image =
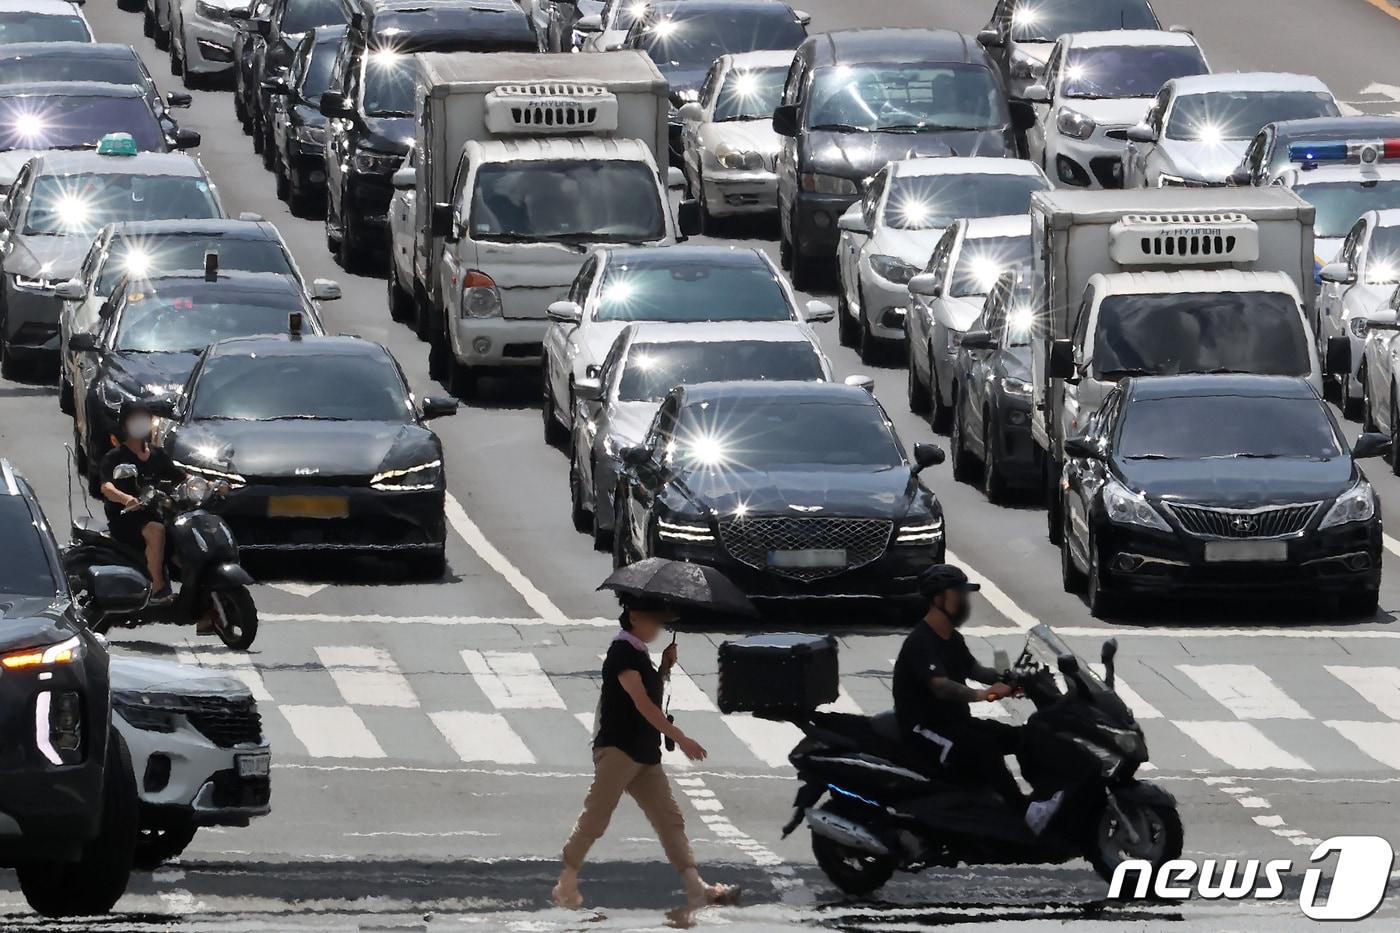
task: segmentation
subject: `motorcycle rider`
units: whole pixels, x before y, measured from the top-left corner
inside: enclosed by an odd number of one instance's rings
[[[109,531],[114,539],[144,552],[152,589],[151,603],[157,605],[172,599],[171,587],[165,576],[165,528],[160,514],[142,505],[138,497],[140,486],[160,480],[181,481],[185,476],[164,451],[150,446],[153,419],[150,407],[138,400],[127,400],[120,406],[118,423],[121,443],[104,456],[101,465],[102,484],[99,490],[104,499]],[[116,467],[130,463],[137,471],[136,479],[115,479]]]

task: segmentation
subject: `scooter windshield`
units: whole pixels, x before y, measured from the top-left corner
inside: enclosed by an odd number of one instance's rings
[[[1029,632],[1027,646],[1031,653],[1050,666],[1051,670],[1060,671],[1067,680],[1077,678],[1093,691],[1105,691],[1109,689],[1096,673],[1083,659],[1078,657],[1053,629],[1043,623],[1036,626]],[[1063,672],[1060,661],[1061,658],[1073,658],[1077,671],[1072,674]]]

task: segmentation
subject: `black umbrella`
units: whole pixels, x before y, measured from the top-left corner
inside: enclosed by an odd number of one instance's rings
[[[612,590],[620,594],[661,600],[676,606],[690,607],[712,612],[756,617],[759,613],[741,590],[718,570],[706,565],[651,557],[615,570],[598,588]]]

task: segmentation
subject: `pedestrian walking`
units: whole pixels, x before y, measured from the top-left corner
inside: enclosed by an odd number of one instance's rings
[[[674,607],[664,600],[622,594],[621,628],[610,645],[602,667],[602,688],[596,716],[593,746],[594,778],[575,826],[561,853],[563,866],[552,894],[555,903],[566,908],[581,908],[583,901],[577,878],[590,848],[603,835],[624,792],[631,796],[644,813],[656,833],[671,865],[681,876],[689,907],[698,907],[730,900],[738,893],[732,886],[706,883],[701,877],[685,830],[684,819],[661,764],[662,736],[675,743],[691,761],[703,761],[708,753],[663,713],[663,688],[679,656],[674,642],[664,650],[660,667],[654,665],[648,647],[677,616]]]

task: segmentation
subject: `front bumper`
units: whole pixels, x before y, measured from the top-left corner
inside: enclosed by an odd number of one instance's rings
[[[1123,187],[1123,157],[1126,151],[1126,128],[1117,126],[1097,126],[1089,140],[1079,140],[1054,132],[1051,145],[1047,146],[1046,169],[1057,186],[1096,189],[1117,189]]]
[[[14,286],[13,276],[6,274],[3,289],[5,308],[4,338],[10,351],[18,355],[56,355],[59,348],[59,319],[63,303],[51,289],[31,289]]]
[[[353,170],[346,174],[346,184],[345,199],[340,211],[342,219],[353,211],[360,230],[388,238],[388,209],[394,190],[390,182],[391,174],[367,173]]]
[[[911,297],[907,285],[901,285],[877,275],[863,259],[860,264],[861,293],[860,298],[866,318],[871,326],[871,333],[878,338],[889,340],[902,340],[905,334],[905,322]]]
[[[240,550],[254,552],[354,552],[377,553],[440,551],[445,545],[445,490],[403,491],[376,490],[366,486],[252,481],[234,491],[213,508],[226,520]],[[313,518],[313,513],[337,516]]]
[[[993,428],[996,432],[993,443],[998,443],[996,463],[996,468],[1006,480],[1017,486],[1038,487],[1042,480],[1040,463],[1030,429],[1032,402],[1029,397],[1007,395],[1003,393],[995,410]]]
[[[186,10],[187,34],[183,44],[186,71],[204,75],[221,74],[231,72],[234,65],[233,48],[236,32],[231,24],[215,22],[194,15],[192,10]]]
[[[549,325],[548,319],[491,317],[481,318],[459,315],[452,322],[454,353],[459,362],[471,368],[498,368],[539,367],[543,360],[543,340]]]
[[[241,777],[238,773],[238,758],[248,755],[271,754],[268,744],[243,743],[222,748],[186,724],[169,734],[134,728],[118,715],[114,718],[131,751],[134,771],[143,809],[164,815],[180,815],[201,826],[222,825],[244,826],[253,818],[270,813],[270,781],[268,775]]]
[[[837,222],[841,215],[858,199],[858,195],[828,195],[799,191],[796,196],[792,221],[791,242],[800,254],[807,257],[830,259],[834,254],[839,238]]]
[[[711,169],[702,176],[705,203],[710,214],[716,216],[769,213],[777,210],[776,173],[769,171],[740,171],[720,169]]]

